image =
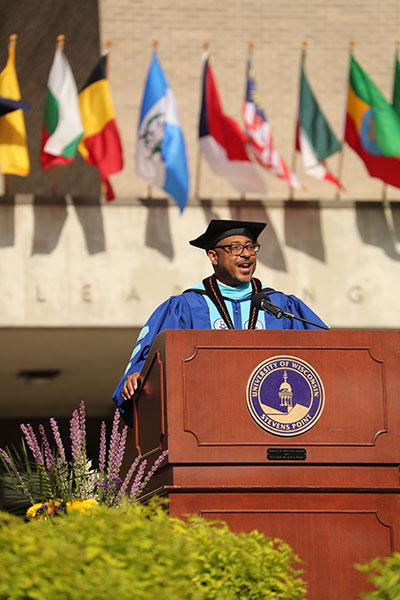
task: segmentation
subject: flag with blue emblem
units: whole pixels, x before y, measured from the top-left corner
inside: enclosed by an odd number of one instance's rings
[[[398,109],[396,105],[396,88],[394,89],[393,106],[390,106],[382,94],[355,59],[351,55],[345,133],[344,139],[347,143],[362,159],[370,175],[379,179],[395,187],[400,187],[400,166],[398,157],[400,153],[400,122]]]
[[[159,62],[156,53],[154,51],[148,74],[143,97],[138,128],[136,163],[136,171],[141,176],[151,185],[159,187],[173,197],[182,212],[187,202],[188,195],[189,181],[185,143],[180,124],[175,98]]]

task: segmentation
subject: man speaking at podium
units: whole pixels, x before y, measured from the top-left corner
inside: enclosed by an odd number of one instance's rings
[[[213,266],[214,274],[178,296],[172,296],[158,307],[150,317],[140,333],[126,370],[114,392],[113,399],[125,421],[130,425],[132,418],[132,405],[130,401],[138,385],[139,375],[156,335],[166,329],[302,329],[328,328],[306,304],[296,297],[264,287],[260,281],[253,276],[259,249],[258,237],[265,227],[266,223],[226,220],[212,220],[204,233],[197,238],[190,241],[191,245],[205,250]]]

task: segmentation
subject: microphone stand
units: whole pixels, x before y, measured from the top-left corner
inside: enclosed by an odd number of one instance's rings
[[[267,312],[278,319],[285,317],[298,320],[325,330],[329,330],[330,328],[324,325],[302,318],[295,315],[286,311],[281,310],[280,308],[271,303],[264,301],[260,302],[260,307]]]
[[[292,319],[296,319],[305,323],[311,324],[312,325],[325,330],[330,330],[330,328],[329,327],[312,321],[296,316],[291,313],[284,311],[283,311],[281,315]]]

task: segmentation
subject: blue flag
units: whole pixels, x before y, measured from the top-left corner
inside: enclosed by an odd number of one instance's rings
[[[161,188],[173,197],[182,212],[187,202],[189,185],[189,179],[185,143],[179,119],[175,98],[162,69],[155,52],[154,51],[147,78],[142,103],[138,129],[136,164],[136,170],[149,184]]]

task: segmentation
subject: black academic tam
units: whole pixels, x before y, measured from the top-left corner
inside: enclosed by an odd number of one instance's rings
[[[211,220],[205,232],[197,238],[188,242],[193,246],[207,250],[214,248],[219,241],[227,237],[234,235],[243,235],[250,238],[254,242],[256,242],[257,238],[267,225],[266,223],[231,220],[217,220]]]

